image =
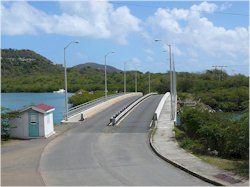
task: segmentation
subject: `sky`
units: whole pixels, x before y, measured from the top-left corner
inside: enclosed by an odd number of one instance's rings
[[[202,72],[208,69],[214,69],[214,66],[228,66],[223,69],[230,74],[242,74],[249,75],[249,1],[243,1],[129,1],[108,1],[104,0],[98,1],[93,0],[89,1],[3,1],[1,3],[1,48],[30,49],[44,56],[56,64],[64,64],[64,48],[72,41],[78,41],[78,44],[72,43],[66,50],[67,67],[88,62],[104,64],[106,55],[106,63],[120,69],[132,70],[136,69],[143,72],[164,73],[169,71],[169,45],[171,45],[172,53],[172,58],[175,62],[175,68],[177,72]],[[159,38],[159,42],[154,41]]]

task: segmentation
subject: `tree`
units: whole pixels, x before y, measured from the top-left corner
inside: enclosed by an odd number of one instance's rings
[[[11,112],[8,108],[2,107],[1,108],[1,138],[5,140],[8,140],[10,136],[10,131],[11,127],[10,120],[14,118],[17,118],[18,117],[18,113],[16,112],[11,111],[13,112]]]

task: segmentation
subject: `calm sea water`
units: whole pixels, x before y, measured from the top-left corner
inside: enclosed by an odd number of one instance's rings
[[[8,108],[12,110],[20,109],[30,105],[44,103],[52,106],[55,107],[54,116],[54,123],[59,124],[63,118],[63,112],[65,111],[64,106],[65,108],[65,102],[64,97],[65,99],[65,94],[63,93],[1,93],[1,106],[4,107]],[[74,95],[72,93],[68,93],[68,96]]]

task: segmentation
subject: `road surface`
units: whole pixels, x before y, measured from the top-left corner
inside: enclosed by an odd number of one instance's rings
[[[46,185],[56,185],[60,186],[65,185],[69,186],[74,185],[104,185],[109,186],[116,185],[137,185],[144,186],[149,185],[153,186],[158,185],[186,185],[190,186],[194,185],[198,186],[207,185],[211,185],[178,169],[159,158],[150,148],[148,142],[148,128],[154,112],[162,96],[156,96],[152,96],[145,100],[140,104],[116,127],[111,126],[107,127],[106,125],[109,121],[110,116],[115,113],[120,108],[125,106],[129,99],[127,99],[115,105],[87,120],[84,125],[76,127],[64,135],[57,138],[46,147],[42,155],[40,163],[40,171]]]

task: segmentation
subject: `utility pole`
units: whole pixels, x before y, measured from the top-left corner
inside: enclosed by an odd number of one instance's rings
[[[216,71],[217,68],[221,68],[221,71],[219,77],[219,81],[223,80],[222,79],[223,69],[224,68],[228,66],[224,66],[214,65],[215,66],[211,66],[215,68]]]

